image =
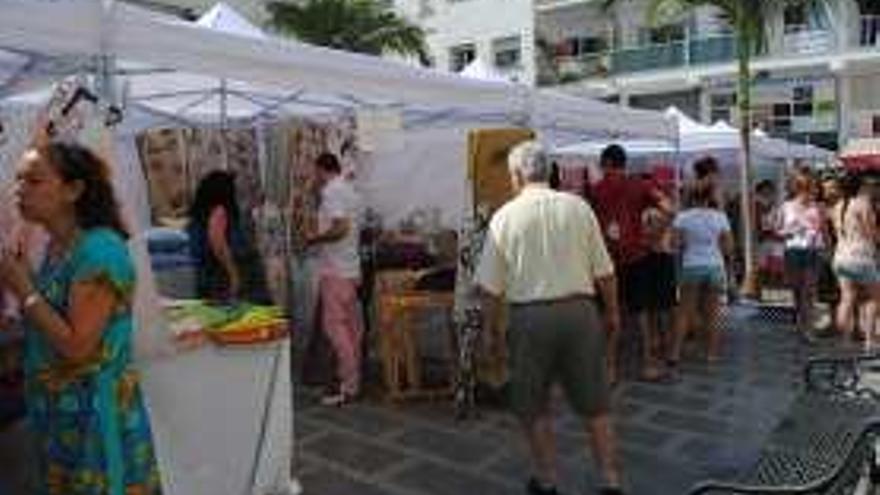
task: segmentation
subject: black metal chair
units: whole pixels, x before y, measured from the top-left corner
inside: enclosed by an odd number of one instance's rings
[[[709,480],[699,483],[689,492],[693,495],[752,494],[811,494],[852,495],[858,486],[875,486],[879,480],[875,451],[877,435],[880,430],[880,393],[872,385],[873,373],[880,373],[880,355],[857,355],[818,358],[810,360],[805,368],[805,391],[795,400],[786,416],[771,434],[756,461],[729,480]]]

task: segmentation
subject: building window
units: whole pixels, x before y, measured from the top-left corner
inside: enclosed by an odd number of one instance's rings
[[[813,140],[813,136],[837,132],[837,105],[833,80],[821,79],[806,81],[795,79],[771,78],[753,88],[751,107],[751,119],[753,124],[765,130],[770,136],[789,138],[795,136],[803,136]],[[737,118],[739,113],[733,92],[722,90],[710,95],[710,113],[712,120],[725,119],[729,115],[732,120]]]
[[[733,114],[733,110],[736,106],[736,93],[730,92],[732,93],[721,93],[710,96],[710,121],[712,122],[723,121],[732,123],[734,115]]]
[[[805,30],[808,24],[808,15],[807,6],[804,4],[799,4],[793,3],[786,6],[783,13],[785,33],[797,32]]]
[[[661,44],[666,44],[684,41],[685,37],[685,27],[683,23],[654,27],[645,27],[640,29],[639,34],[639,39],[640,45]]]
[[[521,62],[521,40],[519,36],[513,36],[494,40],[492,44],[493,48],[494,60],[496,67],[501,68],[513,68],[519,66]]]
[[[594,55],[604,52],[607,48],[607,43],[604,38],[591,36],[583,36],[579,37],[574,37],[566,38],[556,46],[556,56],[567,56],[574,57]]]
[[[476,59],[476,46],[471,43],[467,43],[450,48],[450,69],[454,72],[459,72]]]

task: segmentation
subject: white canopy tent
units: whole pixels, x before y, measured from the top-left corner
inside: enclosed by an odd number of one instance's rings
[[[58,55],[106,55],[115,57],[121,66],[127,61],[233,81],[237,80],[270,88],[276,100],[326,96],[347,100],[350,107],[385,105],[410,105],[459,109],[471,112],[519,116],[522,122],[536,128],[546,127],[557,135],[565,133],[592,136],[668,139],[673,138],[673,131],[662,116],[647,112],[631,111],[593,101],[530,89],[521,85],[475,80],[411,66],[402,62],[337,51],[270,37],[264,38],[228,34],[119,3],[94,0],[5,0],[0,21],[0,47],[27,54]]]
[[[510,80],[494,67],[486,62],[482,58],[477,57],[460,72],[461,76],[471,79],[486,81],[505,82],[510,82]]]
[[[675,140],[675,129],[662,114],[628,109],[550,91],[536,90],[506,81],[482,81],[415,67],[403,63],[326,49],[271,37],[250,24],[221,3],[194,24],[111,2],[104,8],[98,0],[6,0],[0,20],[0,49],[14,49],[14,64],[4,66],[0,58],[0,100],[20,89],[33,89],[40,76],[51,82],[63,74],[100,71],[101,67],[91,55],[112,55],[116,61],[116,91],[126,110],[121,131],[129,133],[161,125],[217,125],[263,121],[285,116],[327,117],[373,109],[400,111],[402,131],[412,134],[399,142],[415,153],[410,165],[419,164],[426,177],[423,183],[433,191],[446,191],[441,206],[452,224],[459,214],[465,170],[462,164],[467,128],[527,126],[537,130],[539,138],[555,146],[591,140],[649,140],[670,143]],[[400,195],[400,180],[391,167],[374,166],[367,185],[368,200],[383,204],[381,213],[395,217],[419,193],[412,187],[413,195]],[[405,148],[374,151],[373,161],[405,161]],[[426,145],[443,142],[444,153],[425,153]],[[376,199],[388,195],[400,197],[391,202]],[[452,152],[451,140],[462,149]],[[433,165],[427,166],[423,157],[431,157]],[[56,60],[73,59],[59,66]]]
[[[243,16],[225,3],[221,2],[216,4],[196,21],[197,25],[223,32],[258,39],[266,39],[267,35],[259,28],[254,25]]]
[[[715,151],[720,152],[739,152],[742,147],[741,135],[740,130],[723,121],[719,121],[710,126],[696,124],[696,128],[690,123],[683,125],[680,120],[681,151],[685,154]],[[787,161],[797,159],[820,161],[827,160],[833,156],[832,152],[810,145],[804,145],[777,138],[772,138],[762,131],[756,129],[752,135],[752,142],[753,152],[758,159]],[[668,112],[678,111],[672,107]]]
[[[664,154],[675,154],[677,151],[674,144],[662,141],[650,140],[632,140],[628,141],[623,141],[618,143],[626,150],[628,156],[637,157]],[[553,150],[554,155],[576,155],[598,157],[609,143],[607,142],[590,142],[588,141],[560,147]]]
[[[645,139],[617,140],[589,140],[554,148],[554,154],[562,159],[563,166],[593,166],[604,148],[613,141],[624,147],[629,156],[636,159],[637,164],[645,160],[667,158],[674,163],[678,163],[681,177],[688,176],[691,172],[689,164],[694,160],[708,154],[715,155],[723,165],[722,172],[731,188],[734,184],[742,149],[740,131],[721,120],[710,126],[696,122],[676,107],[670,107],[663,113],[679,129],[677,142]],[[757,164],[756,173],[758,178],[776,178],[784,173],[786,165],[795,160],[805,160],[813,162],[827,161],[834,157],[832,153],[818,147],[794,143],[780,139],[771,138],[757,130],[753,138],[753,155]],[[598,178],[601,174],[594,171],[590,177]],[[588,160],[572,159],[580,156]]]

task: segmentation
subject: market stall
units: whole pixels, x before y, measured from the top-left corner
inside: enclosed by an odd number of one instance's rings
[[[674,131],[663,117],[507,83],[476,81],[355,54],[342,53],[269,37],[233,34],[147,12],[122,3],[87,0],[28,1],[9,0],[0,19],[0,47],[7,50],[13,73],[0,84],[0,102],[40,101],[40,87],[67,74],[84,74],[101,98],[102,108],[121,110],[124,120],[114,127],[116,157],[142,234],[158,218],[175,217],[183,204],[159,198],[187,197],[188,181],[175,181],[176,166],[162,159],[141,169],[142,162],[156,150],[182,156],[188,170],[196,170],[213,155],[224,165],[241,162],[265,189],[247,201],[267,224],[281,218],[270,235],[294,241],[266,241],[275,258],[289,263],[285,285],[291,294],[278,296],[282,302],[299,296],[297,308],[309,308],[308,287],[297,293],[308,278],[309,253],[297,248],[297,233],[309,220],[308,171],[314,150],[350,151],[352,176],[372,209],[389,225],[404,223],[432,225],[470,239],[458,251],[474,251],[481,227],[475,222],[466,165],[468,131],[480,127],[529,126],[541,139],[559,144],[587,139],[673,139]],[[208,343],[178,342],[160,307],[140,305],[142,327],[140,345],[147,394],[168,494],[265,492],[287,483],[292,449],[291,386],[286,342],[225,350]],[[258,160],[230,161],[230,143],[244,143]],[[474,330],[467,305],[457,302],[456,327]],[[222,422],[207,418],[206,403],[228,408]],[[307,311],[291,315],[298,333],[312,320]],[[139,235],[139,259],[147,260],[144,235]],[[256,460],[227,469],[230,458],[242,462],[251,457]],[[462,293],[470,292],[469,280],[463,279]],[[148,144],[166,139],[167,148]],[[355,141],[340,137],[353,131]],[[326,131],[327,123],[342,131]],[[168,255],[168,266],[179,262]]]

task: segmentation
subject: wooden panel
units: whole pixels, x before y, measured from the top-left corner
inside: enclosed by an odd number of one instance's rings
[[[508,154],[511,148],[520,143],[535,138],[532,130],[520,128],[509,128],[507,129],[483,129],[472,131],[469,136],[469,173],[473,186],[475,206],[487,207],[489,211],[493,211],[509,200],[512,194],[507,163]]]

